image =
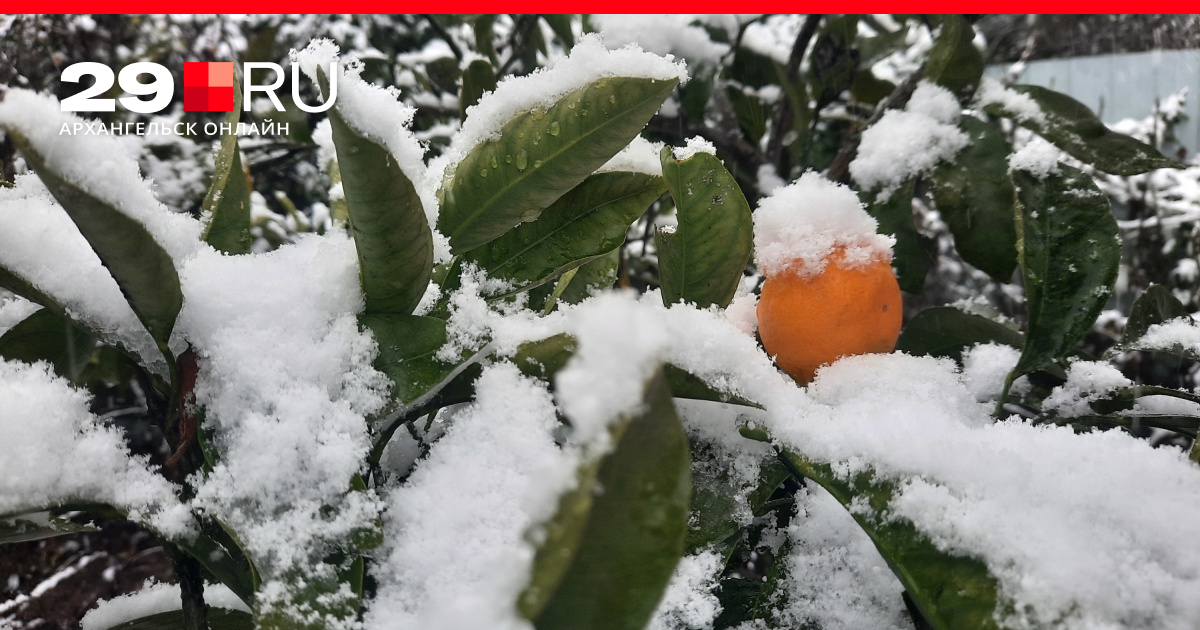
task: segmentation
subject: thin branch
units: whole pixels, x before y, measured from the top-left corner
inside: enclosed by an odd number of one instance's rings
[[[861,132],[875,123],[881,118],[887,110],[901,107],[907,103],[918,84],[924,76],[925,68],[923,64],[919,69],[914,72],[904,81],[894,89],[892,93],[882,101],[870,119],[864,124],[844,143],[835,157],[826,173],[826,177],[832,181],[844,183],[848,173],[849,164],[854,158],[861,140]]]
[[[437,20],[435,16],[428,14],[421,15],[430,25],[433,29],[448,45],[457,60],[461,62],[463,59],[463,55],[462,51],[454,41],[452,36]]]
[[[785,74],[788,85],[794,84],[799,79],[799,71],[803,58],[811,40],[816,31],[823,16],[819,14],[808,14],[806,19],[794,42],[788,61]],[[783,139],[793,122],[793,112],[790,99],[780,99],[780,105],[776,112],[771,129],[771,136],[767,150],[767,161],[771,164],[777,164],[781,155],[783,146]]]

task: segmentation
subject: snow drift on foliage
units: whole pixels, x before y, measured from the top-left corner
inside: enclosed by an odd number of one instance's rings
[[[594,14],[590,16],[592,26],[603,34],[605,44],[612,49],[630,45],[639,45],[649,52],[661,55],[674,54],[686,61],[690,66],[713,69],[730,50],[730,45],[713,41],[702,26],[694,24],[692,16],[682,15],[629,14],[619,15]]]
[[[100,600],[97,605],[86,613],[80,621],[80,630],[107,630],[124,623],[161,613],[181,610],[182,604],[179,584],[170,583],[156,583],[148,579],[140,591],[105,600]],[[226,585],[206,583],[203,590],[205,602],[209,607],[251,613],[250,609]]]
[[[46,364],[40,362],[32,365],[0,359],[0,514],[36,511],[73,501],[105,503],[126,511],[131,519],[145,524],[170,537],[189,538],[194,530],[194,521],[175,495],[175,487],[163,477],[149,470],[145,458],[132,457],[119,430],[105,426],[89,412],[87,394],[70,386],[67,381],[52,374]]]
[[[371,492],[350,492],[350,479],[362,470],[370,442],[365,417],[385,404],[388,380],[371,366],[377,348],[369,333],[360,332],[355,316],[362,306],[354,244],[348,237],[336,232],[324,237],[308,237],[269,253],[230,257],[206,250],[182,266],[181,278],[187,299],[177,326],[200,354],[200,369],[195,401],[205,409],[205,427],[221,458],[211,473],[197,480],[196,507],[217,515],[239,535],[267,584],[258,601],[268,607],[281,588],[270,583],[289,571],[329,578],[333,568],[321,562],[327,543],[347,539],[352,531],[371,528],[382,507]]]
[[[64,307],[71,316],[101,334],[105,341],[121,346],[137,354],[142,360],[165,374],[166,366],[155,343],[132,310],[115,281],[66,213],[36,176],[22,174],[11,189],[0,188],[0,266],[18,275]]]
[[[156,199],[140,173],[136,155],[120,137],[101,135],[92,136],[61,133],[62,129],[79,123],[96,125],[71,114],[62,112],[58,100],[52,96],[21,89],[9,89],[0,103],[0,124],[27,138],[46,163],[52,165],[65,179],[146,226],[157,242],[177,261],[185,258],[200,247],[201,224],[187,215],[174,213]]]
[[[599,35],[589,34],[582,37],[567,57],[551,61],[549,65],[526,76],[508,76],[500,81],[495,91],[484,95],[477,104],[468,109],[467,116],[460,133],[456,134],[440,162],[448,166],[442,180],[453,176],[453,167],[478,144],[498,135],[502,126],[518,116],[533,110],[548,108],[566,94],[605,77],[621,76],[685,82],[687,77],[683,64],[646,52],[634,44],[611,52],[606,50]]]
[[[517,615],[515,604],[529,577],[535,548],[525,536],[530,529],[553,516],[560,494],[574,485],[579,456],[575,450],[557,447],[553,433],[558,424],[552,398],[543,383],[524,376],[509,362],[486,367],[476,383],[476,401],[449,416],[450,427],[404,485],[389,493],[385,527],[387,540],[379,566],[380,585],[366,624],[369,629],[426,628],[473,630],[477,628],[532,628]]]
[[[926,81],[921,81],[904,110],[887,110],[878,121],[863,132],[857,155],[848,168],[853,178],[865,191],[880,188],[879,198],[886,199],[907,180],[920,173],[928,173],[941,161],[950,160],[970,142],[968,136],[956,126],[961,110],[953,94],[946,89]]]
[[[794,182],[761,199],[754,215],[754,234],[755,258],[761,270],[767,275],[789,271],[804,275],[820,274],[834,250],[840,250],[845,264],[853,268],[878,259],[890,259],[894,238],[876,233],[877,223],[866,211],[855,192],[848,187],[825,179],[815,172],[809,170]]]
[[[559,379],[558,402],[563,409],[579,408],[596,417],[617,411],[632,398],[634,375],[655,360],[667,361],[692,372],[722,392],[760,402],[767,411],[742,410],[740,414],[765,427],[782,446],[833,466],[842,476],[873,469],[878,478],[900,481],[888,515],[910,521],[944,551],[980,558],[998,581],[1004,625],[1020,628],[1057,623],[1064,628],[1189,628],[1200,615],[1200,549],[1175,543],[1189,538],[1191,523],[1200,522],[1200,473],[1178,450],[1157,448],[1120,432],[1077,435],[1070,428],[1030,425],[1014,419],[996,423],[951,360],[895,354],[847,357],[823,369],[807,389],[799,388],[777,370],[755,342],[720,314],[677,305],[666,309],[655,291],[639,299],[623,294],[607,295],[570,308],[546,322],[547,333],[597,326],[596,334],[580,337],[580,358],[567,382]],[[482,330],[494,326],[501,336],[531,333],[529,328],[507,326],[508,318],[491,312],[475,322]],[[723,445],[735,458],[754,457],[743,451],[731,417]],[[586,383],[590,377],[596,384],[591,391],[563,384]],[[722,445],[718,431],[709,438]]]

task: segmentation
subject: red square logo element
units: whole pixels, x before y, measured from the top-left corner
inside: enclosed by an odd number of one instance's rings
[[[212,111],[219,112],[227,112],[233,109],[233,62],[184,62],[184,110],[190,112]]]

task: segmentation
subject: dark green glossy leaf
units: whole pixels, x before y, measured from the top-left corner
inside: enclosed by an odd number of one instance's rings
[[[184,623],[182,611],[176,611],[160,613],[112,626],[107,630],[179,630],[186,627]],[[207,617],[209,630],[255,630],[256,626],[251,615],[240,611],[235,611],[219,608],[209,607]]]
[[[232,254],[243,254],[249,252],[253,241],[251,233],[250,192],[241,161],[237,133],[228,133],[221,137],[220,147],[214,159],[214,175],[207,194],[202,204],[203,211],[211,215],[203,240],[218,250]],[[224,122],[236,128],[242,111],[242,95],[238,80],[235,75],[233,89],[233,108],[226,116]]]
[[[376,368],[388,376],[392,383],[392,400],[402,405],[408,405],[419,399],[452,373],[457,366],[451,363],[443,363],[434,357],[446,341],[446,325],[444,321],[431,317],[407,315],[376,315],[360,315],[359,320],[361,325],[371,330],[379,346],[379,353],[374,364]]]
[[[884,518],[895,490],[895,482],[877,480],[871,472],[858,473],[851,481],[838,477],[828,465],[812,463],[790,452],[788,458],[808,478],[819,484],[847,508],[855,498],[869,506],[871,514],[865,514],[861,508],[851,509],[851,515],[872,540],[882,556],[899,579],[922,615],[935,630],[981,629],[998,629],[993,615],[997,605],[997,585],[982,562],[976,559],[948,554],[941,551],[909,522],[894,518]]]
[[[1171,320],[1189,316],[1183,304],[1172,294],[1170,289],[1161,285],[1151,284],[1133,303],[1127,320],[1121,346],[1128,346],[1137,342],[1147,331],[1151,326]]]
[[[1152,147],[1131,137],[1109,130],[1087,106],[1064,94],[1043,87],[1031,85],[1016,85],[1009,88],[1032,98],[1042,110],[1045,120],[1041,121],[1006,111],[998,104],[990,104],[985,109],[989,114],[1009,117],[1019,124],[1037,133],[1073,157],[1104,172],[1124,176],[1136,175],[1160,168],[1182,168],[1182,164],[1166,157]]]
[[[559,39],[565,48],[569,49],[573,47],[575,43],[575,39],[572,24],[572,15],[568,14],[543,14],[541,16]]]
[[[916,230],[912,208],[912,200],[915,188],[915,180],[911,180],[884,200],[877,199],[868,205],[868,212],[877,220],[879,233],[893,235],[896,240],[893,250],[893,260],[892,265],[896,272],[899,285],[902,290],[917,295],[923,292],[925,280],[936,253],[936,242]]]
[[[843,91],[850,88],[859,65],[861,54],[855,47],[859,17],[855,15],[844,15],[827,18],[821,28],[809,57],[809,71],[811,91],[816,102],[816,108],[821,109],[836,100]]]
[[[29,164],[61,205],[109,271],[137,316],[157,343],[170,364],[174,357],[167,345],[182,303],[182,294],[174,261],[141,223],[84,190],[60,175],[20,133],[10,130],[10,136],[21,150]]]
[[[83,532],[100,531],[95,526],[79,524],[56,516],[49,512],[36,512],[10,517],[0,518],[0,545],[35,541],[58,536]]]
[[[982,55],[973,43],[975,35],[973,27],[962,15],[944,15],[938,37],[929,53],[925,68],[925,78],[952,91],[963,101],[973,95],[980,81],[984,66]]]
[[[739,503],[735,498],[741,486],[731,476],[728,470],[718,464],[708,453],[708,445],[693,445],[691,514],[684,553],[690,554],[701,550],[709,545],[726,540],[740,530],[739,513]]]
[[[677,208],[678,225],[673,232],[659,230],[656,234],[663,302],[669,305],[678,302],[694,303],[702,309],[714,304],[724,308],[732,299],[752,252],[753,228],[749,206],[736,181],[716,156],[700,151],[683,161],[675,159],[671,147],[665,147],[660,156],[665,180]]]
[[[568,93],[547,109],[527,112],[501,126],[498,138],[486,140],[470,150],[454,168],[452,179],[440,190],[441,206],[438,229],[449,237],[453,254],[469,251],[500,236],[522,222],[535,220],[544,209],[588,177],[636,136],[677,84],[677,80],[608,77]]]
[[[579,487],[563,496],[558,514],[545,527],[545,540],[535,557],[532,581],[518,601],[518,608],[540,630],[565,629],[642,630],[652,615],[684,549],[691,489],[690,457],[686,435],[673,405],[665,377],[660,370],[646,386],[644,411],[633,417],[619,419],[613,429],[614,450],[582,468]]]
[[[245,602],[249,603],[253,601],[257,583],[257,573],[242,545],[227,527],[214,520],[206,520],[201,523],[201,533],[193,538],[176,540],[172,544],[201,563],[207,571]]]
[[[465,120],[468,108],[476,104],[485,93],[495,91],[497,83],[495,72],[490,62],[484,59],[474,59],[465,69],[462,76],[462,86],[460,91],[459,102],[460,117]]]
[[[1107,301],[1116,280],[1121,253],[1116,221],[1112,214],[1108,196],[1099,190],[1090,176],[1065,164],[1059,164],[1060,174],[1051,174],[1041,180],[1023,171],[1014,171],[1013,180],[1017,189],[1019,211],[1017,215],[1018,249],[1027,299],[1028,329],[1021,358],[1009,379],[1032,372],[1069,353],[1090,329]]]
[[[897,342],[896,350],[916,355],[951,357],[960,362],[963,351],[977,344],[994,343],[1020,348],[1025,344],[1021,333],[999,322],[949,306],[925,308],[905,325]]]
[[[409,314],[416,308],[428,286],[432,273],[433,250],[431,229],[415,187],[386,148],[374,140],[364,136],[349,125],[336,106],[328,111],[352,231],[358,255],[361,281],[366,303],[366,314]]]
[[[31,363],[40,360],[45,360],[53,366],[55,373],[77,383],[95,350],[95,338],[86,330],[80,327],[67,317],[48,308],[42,308],[17,324],[0,336],[0,357]]]
[[[616,283],[620,258],[620,249],[618,248],[588,261],[576,269],[576,273],[570,282],[560,295],[557,301],[569,304],[577,304],[590,297],[604,290],[613,288]]]
[[[630,224],[645,212],[646,208],[666,191],[662,178],[647,174],[624,172],[608,172],[593,175],[557,200],[536,220],[519,225],[502,236],[464,255],[464,259],[486,270],[490,276],[510,281],[518,291],[535,287],[591,260],[619,248],[624,241]]]
[[[1011,148],[1002,131],[995,126],[972,117],[964,117],[959,124],[971,141],[952,162],[939,165],[932,178],[932,190],[937,209],[954,235],[957,252],[964,260],[987,273],[998,282],[1010,283],[1017,263],[1015,219],[1014,215],[1015,191],[1008,173],[1007,156]]]

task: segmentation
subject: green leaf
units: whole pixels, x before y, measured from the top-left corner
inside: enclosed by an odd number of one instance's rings
[[[182,610],[159,613],[108,627],[107,630],[178,630],[185,627]],[[255,630],[255,624],[251,615],[240,611],[229,610],[209,606],[207,614],[208,630]]]
[[[60,175],[23,136],[14,130],[8,131],[29,164],[64,209],[114,278],[132,309],[157,343],[170,365],[174,357],[167,345],[182,303],[182,293],[173,260],[141,223],[84,190]]]
[[[938,210],[954,237],[957,251],[964,260],[987,273],[998,282],[1010,282],[1017,264],[1014,208],[1015,191],[1008,173],[1007,157],[1010,147],[1002,131],[992,124],[968,116],[962,118],[959,125],[971,140],[953,162],[940,165],[932,176],[932,192]]]
[[[736,497],[741,485],[731,477],[730,472],[708,456],[708,446],[702,444],[693,446],[691,514],[684,553],[690,554],[701,550],[711,544],[723,541],[739,531],[741,524],[738,519],[739,505]]]
[[[420,301],[431,279],[433,255],[432,232],[416,188],[397,163],[397,159],[383,146],[352,128],[343,118],[337,106],[328,111],[353,236],[358,254],[361,282],[366,302],[365,312],[371,314],[411,314]],[[324,85],[328,80],[319,69],[318,74]]]
[[[1130,310],[1121,344],[1126,347],[1136,343],[1148,330],[1151,326],[1179,318],[1188,317],[1188,313],[1183,305],[1172,293],[1170,289],[1161,285],[1151,284],[1134,302]]]
[[[99,528],[89,525],[75,523],[57,516],[50,512],[43,511],[18,515],[10,517],[0,518],[0,545],[35,541],[58,536],[83,532],[99,531]]]
[[[394,402],[404,405],[412,404],[451,374],[457,365],[436,360],[435,355],[446,342],[446,323],[434,317],[407,315],[364,314],[359,316],[359,323],[372,332],[379,346],[379,353],[373,365],[392,380],[392,398]]]
[[[1060,174],[1051,174],[1041,180],[1024,171],[1016,171],[1013,175],[1018,201],[1017,225],[1019,258],[1023,272],[1029,324],[1021,357],[1009,380],[1038,369],[1069,353],[1091,328],[1110,295],[1117,276],[1121,253],[1117,223],[1112,214],[1108,196],[1099,190],[1090,176],[1065,164],[1059,164]]]
[[[174,540],[171,544],[200,562],[204,568],[242,600],[248,603],[253,602],[257,581],[257,573],[244,548],[240,541],[226,526],[215,520],[206,520],[201,523],[201,533],[190,539]]]
[[[0,357],[31,363],[40,360],[45,360],[53,366],[55,373],[73,382],[77,382],[95,350],[95,339],[90,332],[78,326],[68,317],[51,309],[42,308],[17,324],[0,336]]]
[[[630,418],[621,418],[612,429],[614,449],[597,462],[586,463],[580,473],[580,485],[562,497],[558,514],[545,527],[545,538],[534,560],[533,577],[518,601],[518,608],[539,630],[566,629],[642,630],[649,621],[682,554],[686,535],[691,484],[690,457],[684,428],[674,408],[664,374],[660,370],[646,386],[644,411]]]
[[[945,15],[936,41],[930,51],[925,68],[925,75],[927,79],[952,91],[963,101],[969,99],[974,93],[981,79],[984,65],[982,55],[973,43],[975,33],[971,24],[961,15]]]
[[[835,101],[841,93],[850,87],[858,67],[861,54],[855,47],[859,17],[855,15],[844,15],[825,19],[810,55],[809,64],[810,87],[818,110]]]
[[[568,14],[542,14],[541,16],[560,40],[565,48],[569,49],[573,47],[575,43],[574,33],[572,26],[572,15]]]
[[[535,220],[545,208],[579,184],[632,140],[673,90],[678,81],[610,76],[568,93],[546,110],[534,110],[518,116],[501,127],[498,138],[486,140],[470,150],[454,168],[452,178],[442,186],[438,229],[449,237],[453,254],[472,250],[498,237],[522,222]]]
[[[593,258],[577,268],[574,276],[558,298],[559,303],[576,304],[604,290],[613,288],[616,283],[620,258],[620,249],[617,248],[601,256]]]
[[[1152,147],[1131,137],[1109,130],[1088,107],[1067,95],[1043,87],[1031,85],[1017,85],[1007,88],[1032,98],[1040,108],[1044,117],[1042,121],[1005,110],[1001,105],[993,103],[984,108],[988,114],[1012,118],[1017,123],[1037,133],[1071,156],[1104,172],[1124,176],[1130,176],[1161,168],[1182,168],[1183,164],[1164,156]]]
[[[753,227],[749,205],[736,181],[715,155],[699,151],[685,160],[676,160],[671,147],[664,147],[660,155],[664,177],[678,211],[678,227],[672,232],[660,229],[656,234],[663,302],[668,305],[679,302],[695,303],[701,309],[715,304],[724,308],[731,301],[752,253]]]
[[[886,517],[896,486],[895,482],[876,480],[872,472],[859,473],[850,480],[841,479],[829,465],[810,462],[795,454],[788,453],[788,458],[805,476],[819,484],[847,508],[857,499],[859,503],[850,513],[871,539],[922,614],[935,630],[984,629],[998,629],[993,615],[997,605],[998,585],[980,560],[942,552],[907,520]],[[864,514],[863,503],[870,508],[870,514]]]
[[[911,319],[904,327],[897,342],[896,350],[915,355],[950,357],[961,362],[963,351],[977,344],[995,343],[1020,348],[1024,345],[1024,338],[1020,332],[1003,324],[983,316],[966,312],[951,306],[926,308]]]
[[[465,120],[467,116],[467,109],[475,105],[484,94],[495,90],[497,83],[494,70],[490,62],[485,59],[474,59],[465,69],[462,76],[462,86],[460,92],[459,103],[460,117]]]
[[[916,230],[912,208],[912,200],[915,189],[915,180],[911,180],[884,200],[876,199],[869,204],[867,210],[878,221],[878,231],[882,234],[889,234],[895,237],[892,265],[896,272],[899,285],[902,290],[918,296],[923,292],[926,276],[932,265],[936,250],[936,242]]]
[[[624,172],[607,172],[593,175],[557,200],[536,220],[522,224],[496,239],[464,255],[464,259],[486,270],[490,276],[510,281],[520,291],[535,287],[587,262],[619,248],[624,242],[629,225],[645,212],[646,208],[666,191],[662,178],[647,174]]]
[[[222,136],[220,146],[214,160],[214,176],[202,205],[203,212],[212,214],[204,235],[204,240],[218,250],[232,254],[249,253],[253,240],[251,233],[250,194],[241,160],[237,133],[230,133]],[[242,95],[238,80],[235,75],[233,87],[233,108],[226,116],[224,122],[236,128],[242,111]]]

